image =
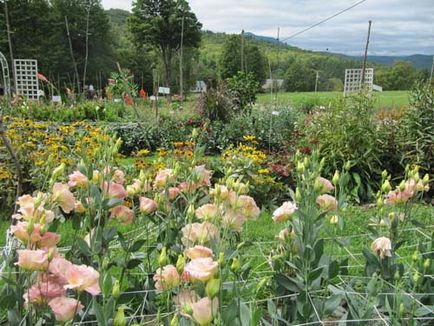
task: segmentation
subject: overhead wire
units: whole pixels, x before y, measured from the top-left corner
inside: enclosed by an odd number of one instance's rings
[[[282,42],[288,40],[308,31],[332,19],[358,6],[367,1],[368,0],[362,0],[332,15],[324,19],[319,22],[312,25],[285,38],[280,41]]]

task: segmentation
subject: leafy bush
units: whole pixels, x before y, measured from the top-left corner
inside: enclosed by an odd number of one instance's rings
[[[238,72],[234,77],[228,78],[226,82],[229,90],[233,93],[237,107],[241,110],[245,109],[247,106],[251,106],[256,100],[256,95],[259,90],[260,83],[255,79],[253,72],[249,72],[251,73]]]
[[[97,102],[87,101],[79,102],[73,106],[63,105],[58,105],[28,102],[24,101],[15,106],[5,106],[5,113],[14,116],[26,119],[41,121],[66,122],[71,122],[87,120],[92,121],[107,121],[111,122],[118,121],[126,115],[126,110],[123,104],[107,102]]]
[[[333,174],[335,170],[341,170],[346,161],[350,161],[352,181],[352,194],[355,200],[365,200],[370,197],[371,189],[377,185],[382,165],[381,159],[383,155],[381,133],[380,125],[375,122],[373,116],[373,104],[371,99],[368,94],[362,94],[339,100],[324,110],[317,112],[313,115],[311,123],[308,126],[307,137],[317,144],[322,156],[325,158],[325,174],[329,176]]]
[[[217,88],[209,87],[207,88],[206,92],[202,93],[199,98],[196,104],[196,109],[199,115],[208,120],[213,121],[227,121],[234,115],[236,107],[233,95],[224,84],[220,84]]]
[[[402,161],[404,164],[418,164],[424,170],[430,173],[434,173],[434,87],[425,83],[419,83],[413,90],[410,97],[410,106],[401,119],[398,126],[399,146],[402,152]]]

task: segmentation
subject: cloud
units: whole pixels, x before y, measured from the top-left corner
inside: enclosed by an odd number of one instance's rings
[[[370,54],[378,54],[401,55],[418,53],[425,54],[434,54],[434,7],[433,0],[366,0],[365,2],[335,18],[296,37],[287,40],[288,44],[311,50],[339,52],[359,55],[363,53],[369,20],[373,20],[370,47]],[[263,36],[277,37],[277,28],[280,27],[280,34],[283,39],[356,3],[358,0],[220,0],[189,0],[190,6],[203,24],[204,29],[218,32],[239,33],[242,29]],[[127,9],[131,9],[131,0],[102,0],[104,7],[108,8],[113,7]]]

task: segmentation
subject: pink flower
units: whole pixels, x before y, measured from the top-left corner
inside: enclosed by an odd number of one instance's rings
[[[184,269],[184,273],[188,274],[188,279],[192,281],[198,281],[205,282],[211,279],[218,271],[218,262],[214,261],[209,256],[204,258],[198,258],[194,259],[187,263]]]
[[[187,249],[186,249],[185,253],[188,258],[194,260],[192,259],[200,258],[204,258],[208,257],[212,258],[214,256],[212,250],[206,247],[198,245],[195,246],[191,248]]]
[[[38,243],[40,248],[48,248],[55,247],[59,242],[61,238],[62,237],[58,234],[53,232],[45,232],[43,236],[42,235]]]
[[[328,179],[321,177],[317,177],[316,181],[321,187],[321,193],[330,193],[333,189],[334,191],[334,187],[332,184]]]
[[[181,242],[185,245],[183,246],[189,247],[197,243],[202,244],[212,241],[219,241],[219,229],[214,225],[208,222],[203,223],[193,223],[187,225],[181,229],[182,235]]]
[[[177,271],[176,267],[172,265],[167,265],[162,268],[164,269],[158,268],[153,278],[154,282],[155,282],[155,286],[158,291],[162,291],[171,289],[176,287],[180,284],[181,280],[180,276]]]
[[[378,254],[378,252],[382,260],[385,256],[390,257],[392,256],[391,253],[392,248],[390,239],[386,237],[380,237],[373,241],[371,245],[371,249],[374,253]]]
[[[48,303],[50,307],[55,315],[56,320],[60,322],[67,322],[73,319],[76,314],[82,310],[83,306],[78,300],[62,296],[53,299]]]
[[[23,243],[26,244],[30,243],[33,244],[35,243],[41,239],[40,232],[40,225],[38,224],[34,224],[31,234],[28,233],[28,223],[26,222],[19,222],[15,225],[10,226],[10,232],[19,240]]]
[[[174,182],[175,176],[174,178],[173,170],[171,169],[163,169],[158,172],[156,177],[155,178],[154,183],[154,187],[157,188],[163,188],[165,187],[167,183],[171,183]]]
[[[55,183],[52,190],[53,192],[53,201],[57,203],[62,209],[65,213],[70,213],[75,207],[75,200],[74,196],[70,191],[68,185],[60,183]]]
[[[226,210],[222,217],[222,224],[229,229],[237,232],[241,232],[243,224],[245,223],[246,219],[244,215],[237,211],[235,211],[231,209],[226,209]]]
[[[182,182],[178,187],[182,193],[190,193],[195,191],[199,188],[199,184],[191,181]]]
[[[168,190],[168,196],[169,200],[173,200],[176,199],[181,192],[179,188],[175,187],[170,187]],[[163,196],[167,195],[165,194],[167,193],[163,192]]]
[[[195,213],[196,215],[199,219],[208,220],[214,220],[219,214],[219,210],[216,204],[206,204],[196,209]]]
[[[103,182],[101,187],[105,195],[110,198],[124,199],[127,195],[127,193],[125,189],[122,185],[112,182],[108,183],[107,182]]]
[[[96,270],[89,266],[83,265],[72,265],[66,270],[65,278],[68,284],[65,285],[65,289],[74,289],[79,292],[84,291],[88,292],[92,295],[97,295],[101,292],[99,285],[99,274]]]
[[[337,209],[338,204],[336,199],[332,196],[327,194],[323,194],[323,195],[318,196],[316,202],[320,207],[321,208],[329,211],[333,211]]]
[[[246,195],[240,195],[238,199],[237,204],[241,209],[242,210],[242,214],[248,219],[256,220],[260,214],[260,210],[256,204],[255,200],[251,197]]]
[[[141,213],[148,214],[150,214],[154,212],[157,208],[157,203],[153,200],[149,198],[145,197],[140,197],[139,199],[140,203],[140,207],[139,208]]]
[[[18,198],[17,202],[20,207],[18,211],[21,213],[24,218],[24,219],[28,220],[33,217],[33,215],[35,208],[34,203],[35,205],[35,201],[33,197],[29,195],[23,195]]]
[[[37,281],[31,288],[27,290],[23,297],[27,303],[38,304],[45,303],[57,297],[63,296],[66,294],[66,290],[64,289],[63,285],[57,282],[57,278],[53,277],[46,277]]]
[[[78,187],[82,187],[87,185],[89,180],[88,179],[86,176],[79,171],[74,171],[73,173],[69,175],[69,177],[68,186],[73,187],[77,186]]]
[[[54,257],[51,261],[49,265],[49,272],[58,277],[62,284],[64,285],[68,283],[65,277],[67,271],[71,268],[73,264],[60,255]]]
[[[192,309],[192,305],[199,300],[199,297],[194,290],[183,289],[178,295],[174,297],[174,301],[180,313],[185,317],[190,319],[191,317]]]
[[[387,195],[385,200],[385,204],[387,205],[391,205],[403,203],[407,202],[412,196],[413,194],[413,192],[409,192],[405,191],[402,192],[398,190],[394,191],[390,191]]]
[[[210,186],[211,171],[206,169],[204,164],[200,166],[196,166],[194,169],[193,173],[195,177],[195,178],[200,185],[206,186]]]
[[[287,221],[295,212],[297,208],[296,204],[289,201],[283,203],[280,207],[273,212],[273,214],[272,218],[275,223],[279,223]]]
[[[192,316],[195,322],[196,322],[201,326],[206,326],[210,325],[214,317],[217,313],[218,305],[218,298],[211,299],[207,297],[204,297],[191,305],[192,312],[193,310]]]
[[[17,250],[18,256],[18,261],[16,264],[20,267],[26,270],[33,271],[43,271],[48,269],[48,256],[46,251],[42,250],[29,250]]]
[[[114,174],[112,178],[112,181],[118,184],[119,184],[123,185],[125,181],[125,176],[124,172],[118,169],[114,171]]]
[[[120,222],[128,225],[132,223],[134,218],[134,211],[127,207],[122,205],[120,205],[115,207],[111,210],[111,214],[110,218],[114,218],[118,220]]]

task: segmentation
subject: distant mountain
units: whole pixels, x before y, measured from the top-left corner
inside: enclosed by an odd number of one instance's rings
[[[275,38],[264,36],[257,35],[253,33],[249,32],[245,32],[245,36],[248,37],[249,37],[262,41],[268,42],[273,44],[277,44],[282,43],[279,41]]]
[[[369,56],[368,61],[372,63],[387,65],[392,65],[396,61],[406,61],[412,63],[416,69],[430,69],[433,61],[433,56],[431,55],[413,54],[415,55],[403,56]],[[270,37],[257,35],[253,33],[249,32],[245,32],[245,35],[254,39],[274,44],[287,44],[278,41],[277,39]],[[350,56],[342,54],[335,53],[335,55],[351,60],[363,61],[363,56]],[[328,55],[332,53],[318,52],[325,55]]]
[[[412,63],[416,69],[430,69],[433,61],[433,56],[429,55],[415,54],[416,55],[404,56],[368,56],[368,61],[374,63],[389,65],[393,64],[396,61],[406,61]],[[364,57],[349,57],[358,60],[362,60]]]

